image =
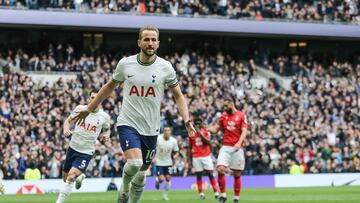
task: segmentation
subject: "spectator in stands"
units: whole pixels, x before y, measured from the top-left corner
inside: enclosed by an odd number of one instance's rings
[[[29,9],[35,9],[58,8],[66,10],[73,9],[77,11],[84,10],[90,10],[99,13],[114,11],[130,12],[142,14],[149,13],[162,13],[171,14],[172,16],[183,15],[187,16],[212,15],[226,16],[230,18],[243,18],[243,17],[261,20],[265,18],[282,19],[297,21],[312,21],[337,22],[360,23],[359,9],[360,5],[358,0],[349,0],[345,1],[329,0],[325,1],[313,0],[302,1],[290,0],[285,1],[275,0],[264,0],[230,1],[226,0],[210,1],[211,2],[197,0],[193,1],[153,0],[143,2],[139,1],[122,0],[116,1],[115,0],[103,1],[90,0],[88,1],[76,0],[71,3],[61,0],[52,0],[49,2],[34,0],[26,0],[25,3]],[[4,5],[21,8],[21,1],[5,1]]]
[[[36,169],[36,164],[35,162],[31,162],[29,166],[30,167],[26,169],[24,179],[27,180],[40,180],[41,178],[41,173],[39,169],[37,167]]]

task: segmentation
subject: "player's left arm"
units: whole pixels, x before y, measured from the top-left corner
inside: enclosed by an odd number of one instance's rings
[[[181,91],[180,87],[177,83],[177,85],[173,86],[170,87],[170,90],[174,96],[179,112],[183,119],[185,123],[185,126],[189,134],[189,136],[193,136],[196,132],[196,131],[192,123],[191,122],[189,115],[188,106],[187,106],[185,98]]]
[[[234,151],[236,151],[240,149],[243,142],[246,136],[247,132],[247,128],[241,128],[241,133],[240,137],[238,141],[234,146]]]
[[[184,156],[180,153],[179,149],[180,151],[178,144],[176,140],[175,140],[173,144],[172,151],[172,157],[174,157],[178,155],[181,157],[182,157]]]
[[[238,141],[234,146],[234,151],[238,151],[240,149],[245,138],[247,133],[247,120],[245,114],[242,121],[240,128],[241,126],[241,132],[240,137]]]

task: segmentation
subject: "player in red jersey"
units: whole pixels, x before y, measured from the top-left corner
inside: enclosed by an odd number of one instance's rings
[[[194,136],[189,136],[189,141],[191,149],[191,154],[189,154],[192,158],[192,166],[197,178],[197,182],[198,190],[200,197],[200,199],[204,200],[205,196],[203,192],[202,177],[203,171],[207,174],[210,180],[211,185],[215,194],[215,198],[218,198],[219,195],[217,186],[216,181],[213,175],[213,168],[214,170],[213,163],[211,157],[211,145],[210,134],[202,124],[201,119],[195,119],[195,128],[197,132]]]
[[[218,181],[221,193],[219,199],[219,203],[223,203],[227,200],[226,193],[225,169],[228,167],[233,171],[234,179],[234,203],[238,203],[241,189],[241,180],[240,178],[241,172],[245,167],[245,159],[243,147],[243,140],[245,139],[247,131],[247,122],[245,114],[241,112],[235,108],[234,100],[230,98],[225,98],[223,108],[224,108],[224,112],[221,116],[216,125],[208,129],[214,133],[218,133],[221,129],[223,132],[223,139],[222,146],[219,153],[218,158],[217,166],[218,176]]]

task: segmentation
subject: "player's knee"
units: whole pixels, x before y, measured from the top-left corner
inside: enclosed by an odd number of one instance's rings
[[[240,177],[241,175],[241,171],[233,171],[234,177]]]
[[[225,167],[223,166],[218,166],[217,169],[218,173],[221,174],[225,174]]]
[[[143,164],[142,159],[128,159],[126,165],[127,163],[126,172],[128,173],[130,172],[132,174],[136,174],[138,172],[142,165]]]
[[[168,175],[166,176],[165,177],[166,181],[169,182],[171,178],[171,177],[172,176]]]
[[[74,182],[76,179],[76,174],[74,173],[69,173],[66,179],[67,182]]]
[[[164,179],[164,177],[162,175],[158,177],[159,182],[162,183]]]

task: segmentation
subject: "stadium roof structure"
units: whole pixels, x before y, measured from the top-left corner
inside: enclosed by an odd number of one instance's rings
[[[165,16],[154,16],[122,14],[107,14],[91,13],[54,11],[22,10],[0,9],[0,26],[22,27],[27,26],[31,27],[68,28],[85,28],[105,30],[128,30],[137,29],[145,25],[152,25],[156,26],[160,29],[168,31],[187,32],[201,32],[205,34],[245,35],[272,36],[294,36],[338,38],[347,38],[356,39],[360,38],[360,25],[342,24],[314,23],[274,21],[263,21],[236,19],[208,18],[179,17]]]

